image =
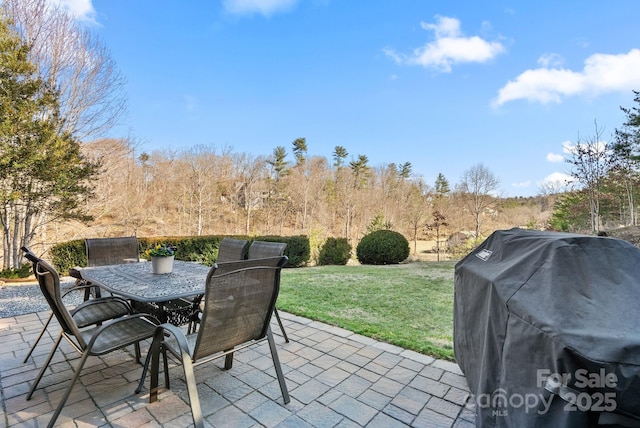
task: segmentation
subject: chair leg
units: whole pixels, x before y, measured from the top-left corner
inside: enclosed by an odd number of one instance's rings
[[[187,334],[197,333],[197,324],[195,321],[191,320],[190,320],[188,324]]]
[[[153,343],[152,346],[149,350],[145,359],[143,370],[139,384],[135,391],[136,394],[140,393],[144,386],[144,382],[146,378],[146,375],[149,369],[151,363],[151,370],[152,384],[153,380],[154,373],[152,364],[153,364],[152,356],[153,354]],[[165,386],[168,390],[170,388],[169,381],[168,360],[165,348],[161,345],[161,350],[163,357],[164,370],[165,380]],[[157,380],[156,378],[155,387],[156,394],[155,392],[153,403],[157,397]]]
[[[159,361],[159,355],[161,351],[162,343],[162,332],[158,335],[156,331],[150,348],[147,360],[151,357],[150,382],[150,403],[157,401],[158,389]],[[138,389],[135,391],[142,390],[143,385],[146,374],[146,367],[145,367]]]
[[[234,355],[233,353],[230,353],[225,356],[224,370],[229,370],[231,369],[233,365],[233,361]]]
[[[53,347],[35,379],[29,392],[27,396],[26,395],[26,400],[30,400],[45,371],[48,367],[61,341],[63,337],[63,332],[61,332],[55,342]]]
[[[40,332],[40,333],[23,361],[23,364],[26,363],[29,358],[32,354],[37,344],[38,344],[45,332],[54,315],[52,311]]]
[[[140,346],[139,342],[136,342],[134,345],[135,354],[136,362],[138,363],[140,362],[141,354]]]
[[[90,288],[86,288],[84,291],[84,301],[86,301],[90,299],[91,297],[91,290]]]
[[[285,404],[289,404],[290,399],[284,376],[279,359],[272,332],[269,326],[267,332],[267,337],[269,345],[274,366],[281,390]]]
[[[183,367],[189,395],[189,400],[192,412],[193,421],[196,428],[204,428],[203,418],[199,399],[193,366],[192,362],[190,358],[182,358]]]
[[[48,424],[48,428],[52,428],[53,427],[72,391],[73,387],[75,383],[79,377],[82,369],[90,353],[90,349],[86,349],[83,353],[79,363],[72,378],[51,419]]]
[[[152,354],[152,350],[150,349],[147,354],[143,367],[143,370],[139,384],[135,391],[136,395],[142,391],[144,383],[149,367],[149,366],[151,359]]]
[[[163,345],[162,349],[163,359],[164,370],[165,382],[165,388],[170,389],[170,382],[169,369],[167,357],[167,352],[165,347]]]
[[[289,340],[284,328],[283,324],[278,313],[277,308],[274,307],[274,313],[276,317],[276,319],[279,325],[286,343],[289,343]]]

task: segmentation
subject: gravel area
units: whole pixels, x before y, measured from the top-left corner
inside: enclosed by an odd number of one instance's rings
[[[14,283],[6,283],[0,286],[0,318],[5,318],[30,313],[44,311],[49,311],[50,309],[36,282],[27,282],[21,283],[18,282]],[[82,292],[70,293],[70,294],[64,298],[65,303],[72,306],[82,302],[84,296]],[[61,278],[61,287],[63,293],[74,285],[75,281],[74,278]]]

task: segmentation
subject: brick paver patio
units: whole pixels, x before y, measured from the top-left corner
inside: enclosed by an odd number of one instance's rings
[[[273,329],[292,401],[284,406],[266,343],[237,352],[232,370],[221,370],[224,359],[197,367],[196,376],[205,424],[214,427],[401,427],[474,427],[474,417],[466,381],[457,365],[367,338],[349,331],[281,312],[291,342],[285,343],[276,324]],[[149,405],[148,385],[138,396],[134,392],[143,368],[133,360],[133,348],[90,359],[66,406],[57,422],[57,426],[80,427],[187,427],[193,425],[181,367],[171,366],[171,390],[162,389],[158,402]],[[3,414],[0,427],[45,427],[77,363],[78,355],[66,342],[61,347],[31,400],[24,399],[32,382],[51,347],[58,328],[51,326],[29,361],[23,365],[22,361],[49,312],[41,312],[0,319],[0,398]],[[147,343],[142,346],[146,355]]]

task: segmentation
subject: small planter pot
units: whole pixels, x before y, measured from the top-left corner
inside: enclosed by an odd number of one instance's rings
[[[152,274],[167,274],[172,272],[174,260],[174,256],[169,256],[161,257],[155,256],[151,257],[152,269]]]

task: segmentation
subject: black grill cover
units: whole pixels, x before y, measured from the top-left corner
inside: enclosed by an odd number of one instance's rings
[[[513,229],[496,232],[455,266],[454,345],[455,356],[475,397],[477,427],[580,427],[597,426],[615,422],[636,426],[640,413],[640,251],[628,242],[614,238]]]

